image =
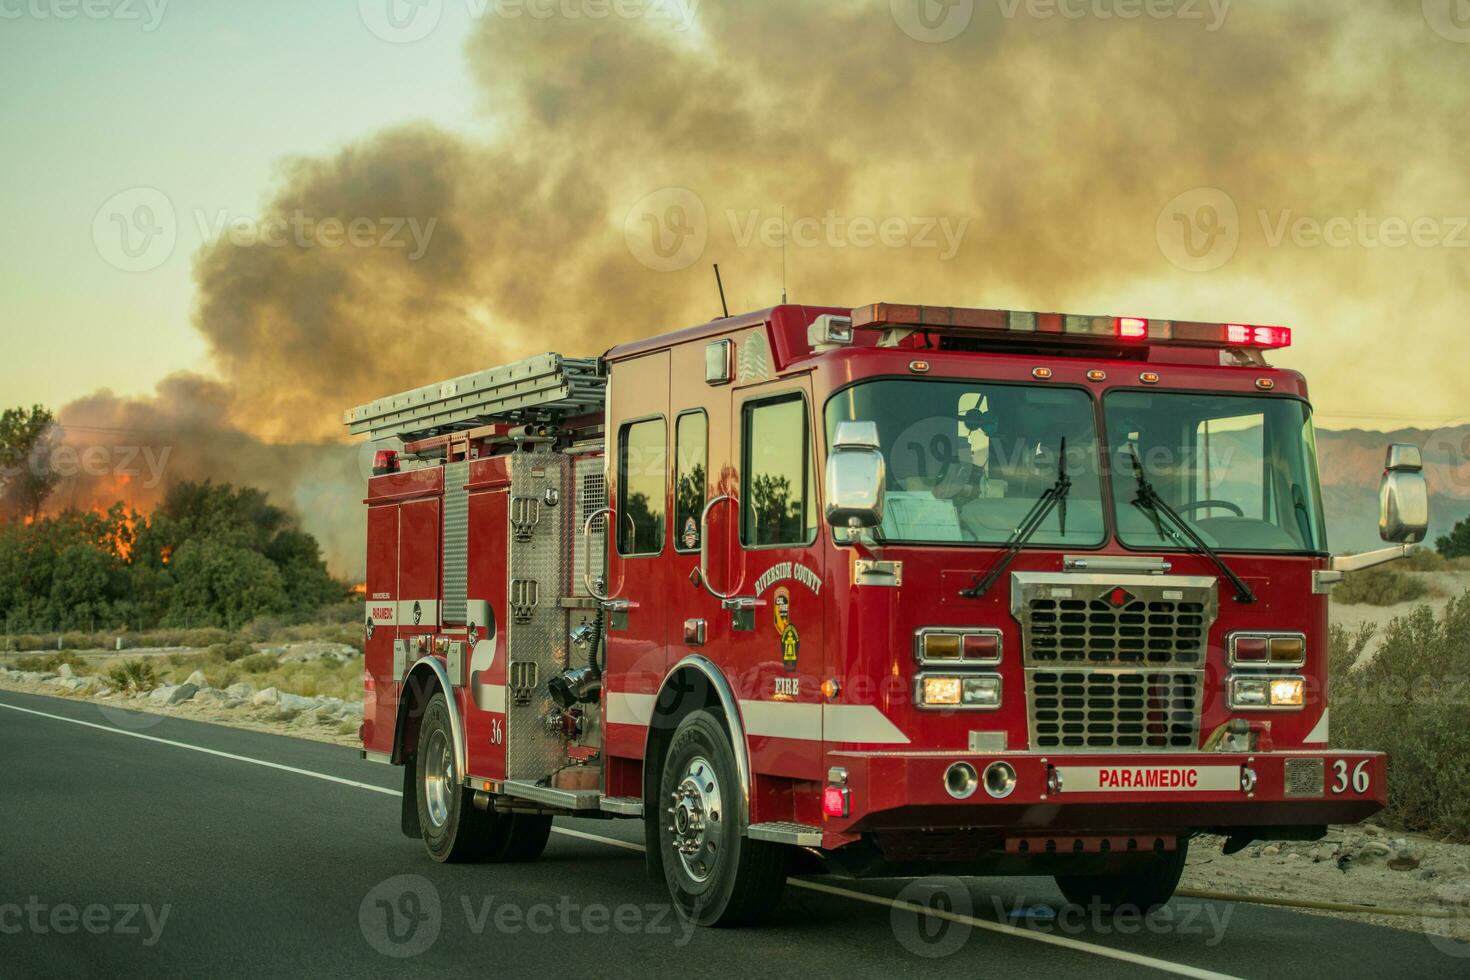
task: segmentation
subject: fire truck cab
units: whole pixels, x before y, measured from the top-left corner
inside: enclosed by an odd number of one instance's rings
[[[1344,572],[1406,555],[1427,531],[1427,497],[1417,447],[1390,446],[1382,482],[1382,551],[1336,559],[1328,552],[1306,384],[1300,374],[1267,366],[1264,353],[1289,344],[1289,330],[1251,325],[881,304],[855,308],[784,305],[618,346],[596,359],[544,355],[396,395],[346,412],[344,423],[379,446],[368,485],[364,757],[404,767],[402,827],[440,861],[517,861],[540,855],[555,816],[642,819],[648,867],[691,921],[741,925],[769,915],[791,870],[853,875],[1052,874],[1069,901],[1151,909],[1172,896],[1193,834],[1223,834],[1230,850],[1260,839],[1317,839],[1329,823],[1359,821],[1387,803],[1385,756],[1329,747],[1327,593]]]

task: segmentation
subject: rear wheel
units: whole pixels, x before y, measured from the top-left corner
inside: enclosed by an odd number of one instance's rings
[[[1187,858],[1188,837],[1181,837],[1175,850],[1152,855],[1144,866],[1130,872],[1096,875],[1055,875],[1055,881],[1069,903],[1087,908],[1098,907],[1109,913],[1136,909],[1146,914],[1167,903],[1172,897],[1179,883]]]
[[[685,919],[700,925],[719,926],[751,925],[769,919],[784,888],[789,853],[783,845],[745,838],[740,824],[739,785],[732,748],[721,719],[710,711],[700,710],[689,714],[676,729],[667,752],[656,801],[660,818],[657,844],[661,851],[664,876],[676,909]]]
[[[474,807],[472,791],[465,787],[456,763],[447,701],[441,692],[431,699],[422,718],[414,763],[417,812],[421,834],[431,858],[443,863],[535,860],[545,848],[552,823],[549,816],[498,813]]]

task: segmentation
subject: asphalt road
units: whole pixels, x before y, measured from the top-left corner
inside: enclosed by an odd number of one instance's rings
[[[759,930],[688,930],[674,919],[663,893],[643,873],[638,821],[559,820],[544,858],[530,865],[438,866],[397,830],[399,769],[362,762],[351,749],[51,698],[0,691],[0,977],[309,975],[314,977],[394,975],[595,976],[927,977],[931,975],[1129,977],[1141,975],[1343,977],[1470,976],[1470,959],[1445,951],[1423,935],[1251,905],[1175,899],[1164,917],[1118,922],[1012,914],[1039,904],[1061,905],[1050,879],[987,879],[865,882],[813,879],[788,886],[775,924]],[[941,910],[937,916],[894,905],[894,898]]]

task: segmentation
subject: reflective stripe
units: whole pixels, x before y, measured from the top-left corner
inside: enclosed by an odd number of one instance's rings
[[[647,727],[651,720],[656,702],[658,696],[651,694],[609,691],[606,699],[607,719],[608,724],[623,724]]]
[[[1311,731],[1304,739],[1304,743],[1321,744],[1325,745],[1329,740],[1329,708],[1324,707],[1321,717]]]
[[[877,707],[870,705],[823,705],[814,703],[744,700],[739,702],[748,734],[807,741],[852,742],[883,744],[909,744],[909,739]]]

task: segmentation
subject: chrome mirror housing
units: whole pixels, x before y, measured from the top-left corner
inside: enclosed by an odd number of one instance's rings
[[[1422,471],[1422,455],[1419,447],[1411,444],[1391,444],[1387,450],[1384,471],[1380,489],[1380,510],[1379,531],[1383,540],[1401,544],[1422,542],[1427,534],[1429,520],[1427,483]]]
[[[869,421],[846,421],[838,423],[826,467],[826,518],[834,528],[856,529],[877,527],[882,523],[886,465],[880,446],[876,423]]]

